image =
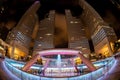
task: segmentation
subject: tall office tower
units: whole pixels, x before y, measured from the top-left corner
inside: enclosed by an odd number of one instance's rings
[[[92,39],[95,51],[95,53],[99,53],[98,54],[100,53],[106,56],[111,56],[113,52],[112,53],[112,48],[111,43],[112,43],[117,39],[113,29],[107,25],[96,11],[84,0],[79,0],[79,4],[83,9],[83,11],[81,17],[84,23],[85,24],[88,31],[87,30],[88,34],[88,38],[91,38]]]
[[[66,19],[68,28],[68,44],[69,48],[77,49],[82,51],[84,53],[90,53],[89,45],[88,40],[86,36],[84,25],[82,24],[81,20],[75,17],[73,17],[70,10],[65,10],[66,15]]]
[[[52,9],[49,13],[48,17],[40,21],[40,25],[39,28],[35,42],[34,48],[34,52],[46,49],[54,48],[54,35],[55,21],[55,11],[53,10]]]
[[[8,34],[6,42],[10,44],[11,46],[10,51],[10,55],[12,58],[16,58],[16,59],[27,56],[28,52],[29,52],[29,48],[31,40],[31,36],[33,32],[34,27],[38,19],[37,16],[36,12],[38,9],[40,5],[40,4],[37,0],[25,13],[20,20],[16,27]]]

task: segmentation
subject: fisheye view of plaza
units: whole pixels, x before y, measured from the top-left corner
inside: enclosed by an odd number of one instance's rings
[[[0,80],[120,80],[120,0],[0,0]]]

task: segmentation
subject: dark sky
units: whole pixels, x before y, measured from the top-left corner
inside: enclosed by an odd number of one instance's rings
[[[38,11],[38,15],[44,15],[50,10],[52,9],[56,10],[56,12],[63,14],[64,14],[64,9],[71,9],[71,10],[73,14],[73,16],[77,16],[81,13],[82,9],[79,5],[77,5],[75,0],[41,0],[41,6],[39,10]],[[39,16],[41,20],[43,17],[44,19],[44,16]]]
[[[0,21],[5,21],[6,22],[12,19],[16,21],[17,20],[18,21],[25,12],[30,6],[33,2],[34,1],[20,0],[0,0],[1,1],[0,4],[1,2],[0,6],[2,13],[0,13]],[[3,12],[2,9],[2,8],[4,8]]]
[[[25,12],[34,2],[36,0],[0,0],[0,27],[6,27],[10,30],[10,29],[11,28],[15,26]],[[120,39],[120,27],[119,29],[120,25],[119,26],[120,18],[120,9],[114,4],[110,1],[116,1],[114,0],[85,0],[92,5],[95,9],[106,21],[108,23],[115,29],[118,36]],[[49,10],[54,9],[59,13],[64,14],[64,9],[67,8],[71,9],[73,16],[77,16],[81,14],[82,9],[80,7],[75,1],[78,1],[76,0],[40,0],[41,2],[41,6],[39,10],[38,11],[38,15],[42,15],[40,16],[39,17],[40,20],[44,18],[46,14]],[[1,26],[1,22],[2,24],[3,22],[5,23]],[[9,29],[7,26],[11,26],[10,27]],[[12,25],[11,23],[12,21]],[[110,13],[112,14],[109,14]]]
[[[100,15],[104,20],[105,22],[109,24],[109,26],[113,27],[113,29],[114,29],[118,39],[120,39],[120,23],[119,25],[120,21],[120,0],[86,0]],[[116,5],[117,4],[119,5]]]
[[[115,16],[120,19],[120,16],[119,13],[120,13],[120,9],[119,9],[115,6],[115,4],[113,4],[111,1],[112,1],[112,0],[86,0],[89,4],[91,4],[94,8],[102,17],[105,17],[106,16],[106,12],[107,10],[111,10],[111,11]],[[114,2],[115,0],[113,0]],[[118,17],[119,16],[119,17]]]
[[[0,0],[0,8],[1,10],[3,6],[4,7],[4,11],[3,9],[2,13],[0,13],[0,21],[7,21],[11,19],[15,20],[15,21],[17,20],[18,21],[25,12],[32,4],[35,0]],[[74,15],[79,15],[81,12],[80,13],[81,9],[75,1],[78,1],[76,0],[40,0],[41,4],[41,6],[38,12],[39,15],[43,15],[47,13],[50,9],[54,9],[58,12],[60,13],[64,13],[64,9],[67,8],[71,9]],[[85,0],[93,6],[102,17],[105,17],[106,15],[106,10],[110,9],[115,16],[119,16],[118,10],[117,10],[116,6],[113,5],[111,1],[110,3],[111,0]],[[40,18],[40,19],[44,17],[45,16],[41,17]]]

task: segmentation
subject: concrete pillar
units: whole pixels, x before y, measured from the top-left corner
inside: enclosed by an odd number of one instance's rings
[[[37,61],[38,57],[41,57],[39,56],[41,55],[37,54],[35,55],[34,55],[32,59],[26,63],[24,67],[21,69],[24,71],[30,70],[28,69]]]
[[[92,63],[92,62],[82,55],[83,54],[79,52],[78,55],[86,66],[88,67],[90,71],[95,71],[96,69],[96,68]]]
[[[45,76],[45,70],[46,70],[48,66],[49,61],[48,59],[44,67],[42,73],[43,71],[43,76]]]

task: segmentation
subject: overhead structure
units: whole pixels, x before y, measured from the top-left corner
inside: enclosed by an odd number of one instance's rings
[[[52,76],[55,75],[54,76],[58,77],[69,76],[73,76],[78,75],[79,71],[77,69],[74,59],[78,57],[80,57],[80,58],[83,62],[88,68],[91,72],[92,71],[96,70],[96,68],[87,58],[83,56],[82,52],[78,50],[66,49],[51,49],[49,50],[44,50],[39,52],[34,56],[33,57],[30,61],[28,61],[22,69],[24,71],[28,71],[31,66],[37,61],[37,57],[38,59],[39,57],[43,59],[41,60],[43,60],[46,62],[42,65],[44,66],[43,69],[42,74],[43,72],[42,76]],[[50,72],[51,73],[54,75],[51,75],[51,74],[49,75]],[[65,73],[67,72],[68,74]]]

